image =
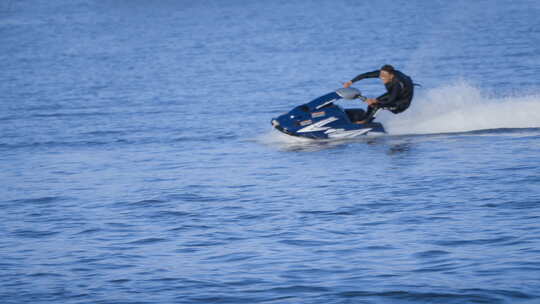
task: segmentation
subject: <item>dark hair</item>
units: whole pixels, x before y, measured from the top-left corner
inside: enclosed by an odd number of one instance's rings
[[[391,74],[394,74],[395,70],[393,66],[388,64],[383,65],[380,69],[380,71],[385,71]]]

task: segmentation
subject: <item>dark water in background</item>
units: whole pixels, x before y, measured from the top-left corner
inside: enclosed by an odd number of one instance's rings
[[[540,303],[540,81],[540,4],[536,1],[379,1],[375,3],[346,1],[227,1],[5,1],[0,4],[0,180],[0,301],[4,303]],[[380,66],[391,62],[423,84],[410,110],[398,117],[385,112],[378,117],[391,132],[388,136],[351,141],[318,143],[289,141],[270,131],[269,119],[298,104],[331,91],[357,74]],[[383,87],[375,80],[357,85],[370,97],[379,94]]]

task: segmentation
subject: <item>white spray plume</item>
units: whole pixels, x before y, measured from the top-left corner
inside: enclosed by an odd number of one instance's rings
[[[488,129],[511,128],[540,128],[540,95],[518,96],[497,98],[485,97],[479,89],[462,81],[453,84],[432,89],[416,88],[416,95],[410,108],[404,113],[397,115],[386,113],[378,116],[383,119],[386,130],[391,134],[420,134],[439,133],[462,132]]]

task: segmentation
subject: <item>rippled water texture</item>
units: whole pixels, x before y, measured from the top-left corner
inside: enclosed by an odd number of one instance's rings
[[[0,303],[540,303],[540,66],[540,6],[538,1],[241,1],[5,1],[0,4],[0,181]],[[400,115],[381,113],[378,117],[390,134],[347,141],[299,141],[271,131],[270,118],[335,89],[356,75],[390,62],[420,83],[410,110]],[[384,92],[378,79],[355,84],[369,98]],[[343,107],[359,107],[358,102],[342,101]]]

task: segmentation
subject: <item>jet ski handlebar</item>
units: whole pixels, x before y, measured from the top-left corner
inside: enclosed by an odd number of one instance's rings
[[[367,99],[366,97],[362,95],[360,91],[358,89],[351,87],[347,88],[341,88],[335,91],[341,97],[345,99],[361,99],[362,101],[366,101]]]

